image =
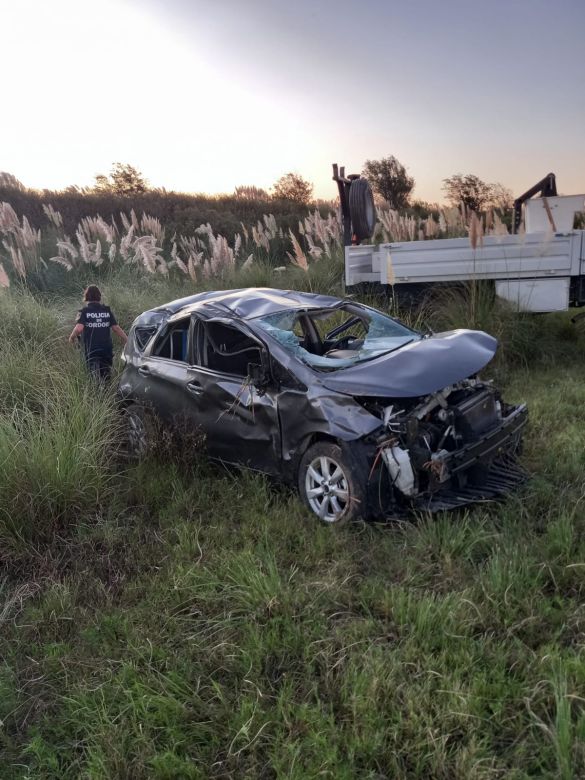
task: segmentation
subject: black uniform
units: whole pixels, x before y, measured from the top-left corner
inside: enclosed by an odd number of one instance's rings
[[[90,371],[97,377],[103,379],[109,378],[113,360],[113,349],[111,333],[111,329],[117,322],[110,308],[97,302],[90,302],[78,312],[77,323],[84,326],[82,338],[86,362]]]

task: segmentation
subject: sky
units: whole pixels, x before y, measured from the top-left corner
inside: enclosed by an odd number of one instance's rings
[[[268,188],[283,174],[292,170],[314,183],[317,197],[334,198],[331,163],[345,164],[347,172],[360,172],[365,160],[395,155],[416,180],[415,197],[432,201],[442,200],[441,180],[456,173],[472,173],[489,182],[501,182],[518,195],[550,171],[556,172],[559,191],[566,194],[585,192],[585,0],[294,0],[0,0],[0,65],[2,77],[0,124],[0,168],[32,188],[62,188],[72,184],[86,186],[118,161],[135,165],[153,186],[189,192],[232,192],[238,184]]]

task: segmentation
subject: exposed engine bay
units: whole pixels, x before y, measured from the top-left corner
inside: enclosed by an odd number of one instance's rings
[[[489,475],[490,467],[502,454],[498,433],[516,420],[518,432],[516,446],[506,445],[506,455],[515,454],[520,442],[520,433],[526,420],[525,404],[515,407],[505,404],[492,384],[478,379],[466,379],[407,405],[408,398],[392,402],[387,399],[367,398],[357,399],[364,407],[383,421],[383,428],[375,438],[378,455],[383,460],[391,479],[392,486],[406,498],[431,497],[447,485],[451,488],[479,487]]]

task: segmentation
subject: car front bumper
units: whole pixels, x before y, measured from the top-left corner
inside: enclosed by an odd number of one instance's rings
[[[528,416],[526,405],[522,404],[513,408],[502,420],[498,426],[488,431],[476,440],[453,452],[448,453],[438,461],[441,471],[441,486],[435,491],[429,494],[417,496],[413,502],[416,508],[432,512],[444,510],[477,502],[488,501],[511,492],[527,479],[527,473],[517,461],[517,457],[523,430],[527,422]]]

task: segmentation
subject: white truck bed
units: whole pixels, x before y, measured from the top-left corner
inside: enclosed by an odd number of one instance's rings
[[[366,282],[384,285],[392,285],[444,283],[485,279],[495,280],[497,294],[517,304],[520,309],[534,311],[551,311],[568,309],[570,299],[571,279],[585,275],[585,230],[575,230],[565,233],[536,232],[519,235],[485,236],[482,245],[474,250],[467,238],[392,243],[377,245],[361,245],[345,247],[345,283],[349,287]]]
[[[351,246],[345,247],[345,282],[347,287],[365,283],[405,287],[414,284],[419,288],[436,283],[444,284],[483,279],[494,280],[497,295],[511,302],[521,310],[540,312],[564,310],[571,305],[585,305],[585,230],[572,230],[576,213],[585,213],[585,194],[531,199],[525,205],[526,233],[519,235],[484,236],[482,245],[473,250],[468,238],[448,239]]]

